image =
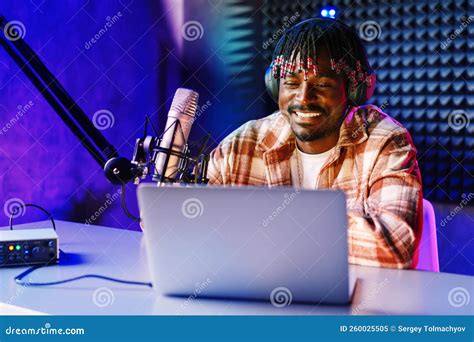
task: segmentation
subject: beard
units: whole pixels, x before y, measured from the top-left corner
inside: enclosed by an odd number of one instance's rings
[[[310,142],[324,138],[339,131],[344,117],[335,113],[330,113],[322,108],[314,105],[304,106],[290,106],[288,108],[288,113],[290,113],[290,120],[291,128],[293,133],[299,141]],[[313,124],[307,123],[296,122],[293,112],[299,110],[301,111],[318,112],[323,113]]]
[[[321,139],[326,137],[333,133],[340,128],[340,125],[334,125],[323,123],[320,127],[309,126],[305,126],[297,124],[292,121],[291,127],[294,134],[299,140],[305,142],[309,142]],[[328,120],[327,118],[324,119]]]

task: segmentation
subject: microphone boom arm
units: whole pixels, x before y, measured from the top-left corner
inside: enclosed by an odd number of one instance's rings
[[[67,92],[29,45],[25,42],[21,36],[7,36],[5,30],[7,21],[0,13],[0,44],[29,79],[41,94],[90,154],[93,158],[105,172],[107,179],[114,184],[121,184],[126,183],[136,176],[134,168],[130,161],[125,158],[119,157],[115,147],[107,141],[100,131],[96,128],[86,114]]]
[[[7,35],[5,28],[8,22],[0,13],[0,44],[18,66],[30,80],[45,99],[104,171],[105,176],[111,183],[116,185],[125,184],[133,180],[137,183],[149,173],[150,165],[155,162],[157,153],[168,153],[166,164],[171,154],[180,157],[180,165],[178,169],[179,181],[194,183],[207,183],[207,166],[209,157],[201,153],[198,158],[191,158],[189,147],[186,143],[183,152],[178,152],[171,149],[159,147],[162,136],[158,138],[147,136],[137,139],[132,161],[119,156],[114,146],[110,144],[85,113],[69,94],[41,60],[31,47],[26,43],[20,35],[13,36]],[[159,179],[152,180],[163,182],[173,182],[177,179],[166,178],[163,174]],[[194,163],[194,175],[187,175],[188,168]]]

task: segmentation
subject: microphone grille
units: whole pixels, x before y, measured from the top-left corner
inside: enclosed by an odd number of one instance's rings
[[[178,88],[173,99],[170,110],[185,114],[194,117],[197,110],[198,100],[199,96],[197,92],[189,89],[183,88]]]

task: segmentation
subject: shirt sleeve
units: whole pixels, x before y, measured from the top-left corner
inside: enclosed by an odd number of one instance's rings
[[[241,156],[245,154],[245,152],[242,148],[249,140],[253,142],[253,132],[247,128],[251,128],[254,121],[249,121],[235,130],[220,142],[216,148],[210,153],[207,173],[208,183],[210,185],[232,185],[235,181],[236,174],[232,173],[236,170],[233,167],[236,160],[240,160]]]
[[[421,235],[422,223],[422,191],[421,178],[416,157],[416,151],[409,134],[406,130],[398,133],[384,141],[368,179],[368,195],[364,202],[364,212],[348,212],[349,226],[354,229],[349,229],[350,262],[368,265],[397,268],[411,268],[414,258],[415,246]]]
[[[224,156],[222,152],[222,147],[220,143],[210,154],[209,162],[208,166],[207,175],[208,180],[209,178],[208,185],[225,185],[225,175],[227,171],[225,167],[225,160]]]

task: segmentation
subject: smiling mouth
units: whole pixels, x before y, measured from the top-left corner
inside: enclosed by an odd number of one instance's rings
[[[293,114],[294,114],[301,118],[314,118],[323,116],[324,115],[320,112],[308,112],[294,111]]]

